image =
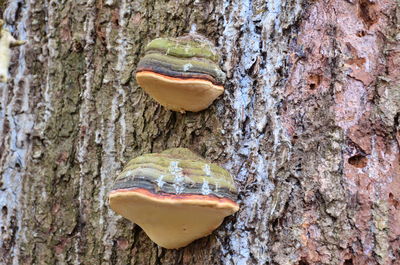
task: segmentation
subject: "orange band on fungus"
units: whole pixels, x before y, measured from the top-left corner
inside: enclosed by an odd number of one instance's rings
[[[213,84],[211,81],[203,79],[195,78],[181,78],[173,77],[165,75],[151,71],[137,71],[137,73],[145,73],[161,77],[167,79],[171,80],[172,81],[188,81],[203,82],[208,83],[212,85],[221,89],[222,90],[224,89],[223,86]]]
[[[175,194],[163,193],[155,194],[143,188],[132,188],[130,189],[122,189],[114,190],[110,192],[110,195],[122,192],[129,192],[140,193],[145,195],[151,197],[161,200],[177,200],[181,201],[184,200],[188,200],[211,201],[227,203],[229,203],[235,206],[239,205],[235,202],[227,198],[220,198],[213,196],[206,195],[190,194]]]

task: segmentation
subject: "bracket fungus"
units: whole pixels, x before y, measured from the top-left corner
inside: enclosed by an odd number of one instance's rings
[[[20,40],[16,40],[7,29],[3,28],[4,22],[4,21],[0,19],[0,82],[6,83],[8,79],[7,77],[8,75],[8,70],[10,62],[11,56],[11,50],[10,48],[22,45],[26,43],[25,41]]]
[[[138,83],[149,95],[166,108],[176,111],[184,112],[187,111],[197,112],[206,109],[224,91],[225,73],[219,68],[219,56],[215,48],[210,41],[199,35],[195,34],[190,34],[176,38],[161,38],[155,39],[148,44],[145,49],[145,55],[139,62],[136,73],[136,79]]]
[[[114,186],[109,194],[109,202],[112,210],[139,225],[153,241],[164,248],[173,249],[183,247],[195,240],[208,235],[220,225],[225,217],[238,211],[239,207],[236,201],[237,193],[234,182],[229,172],[215,164],[210,163],[196,155],[188,149],[182,148],[174,148],[158,153],[146,154],[135,158],[130,161],[119,175]]]

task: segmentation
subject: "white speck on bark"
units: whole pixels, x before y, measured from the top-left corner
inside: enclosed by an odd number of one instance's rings
[[[112,6],[114,4],[114,0],[106,0],[105,3],[105,5]]]
[[[196,33],[197,29],[197,25],[196,24],[192,24],[190,29],[190,33]]]

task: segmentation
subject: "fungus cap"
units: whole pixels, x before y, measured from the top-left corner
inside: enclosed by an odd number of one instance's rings
[[[182,112],[189,111],[197,112],[207,108],[224,90],[223,85],[225,81],[225,74],[218,66],[219,56],[214,47],[208,40],[201,36],[192,34],[176,38],[159,38],[152,41],[146,46],[145,55],[140,61],[137,68],[136,79],[139,85],[152,97],[163,106],[169,109]]]
[[[171,249],[183,247],[195,240],[208,235],[220,225],[225,217],[238,211],[239,207],[235,201],[237,193],[232,177],[226,170],[199,157],[186,148],[177,148],[167,150],[158,154],[147,154],[131,160],[118,177],[113,189],[109,194],[110,207],[117,213],[139,225],[154,242],[163,247]]]

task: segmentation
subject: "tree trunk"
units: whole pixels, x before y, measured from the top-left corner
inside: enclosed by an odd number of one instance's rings
[[[180,0],[94,1],[0,0],[3,17],[14,36],[29,43],[13,50],[9,83],[0,85],[0,236],[0,264],[284,264],[400,264],[400,157],[399,146],[400,136],[399,27],[400,9],[395,0],[307,1],[303,0],[233,1]],[[166,250],[152,243],[140,228],[109,210],[107,195],[118,173],[130,158],[149,152],[158,152],[171,147],[186,147],[229,170],[236,180],[239,190],[240,210],[211,235],[179,250]],[[224,94],[208,109],[199,113],[182,114],[166,110],[151,99],[137,84],[133,76],[137,64],[146,44],[155,37],[178,36],[193,30],[206,36],[219,47],[222,57],[221,67],[228,74]]]

